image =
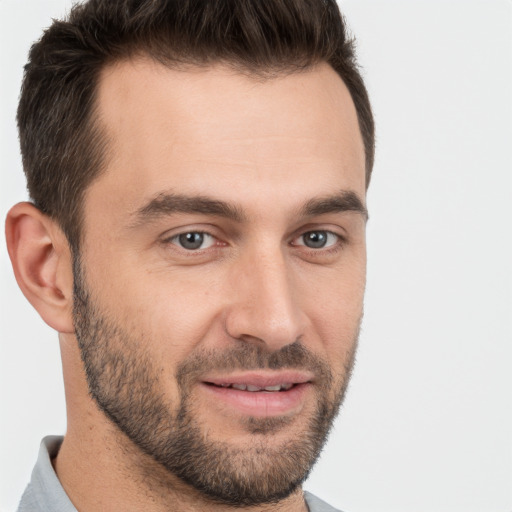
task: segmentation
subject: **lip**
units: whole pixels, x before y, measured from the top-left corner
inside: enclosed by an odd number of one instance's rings
[[[234,410],[243,415],[255,417],[270,417],[297,414],[302,408],[305,401],[305,396],[312,385],[312,374],[307,372],[289,371],[267,373],[263,372],[250,372],[202,378],[201,389],[218,404]],[[278,391],[245,391],[223,386],[229,384],[257,386],[261,388],[289,383],[294,384],[290,389]]]
[[[235,373],[227,375],[213,375],[202,378],[202,382],[221,386],[227,384],[243,384],[264,387],[273,386],[285,383],[300,384],[304,384],[312,381],[314,375],[309,372],[296,371],[262,372],[260,371],[251,372]]]

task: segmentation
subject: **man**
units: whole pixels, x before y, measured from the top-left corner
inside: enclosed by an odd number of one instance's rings
[[[336,3],[321,0],[180,2],[165,0],[94,0],[75,6],[66,21],[55,21],[30,52],[18,112],[21,148],[32,203],[20,203],[9,211],[6,226],[8,249],[19,286],[44,320],[60,334],[69,428],[64,438],[46,438],[19,510],[152,510],[244,510],[326,511],[335,509],[300,489],[324,443],[343,398],[353,362],[361,318],[365,278],[365,195],[372,169],[374,132],[370,105]]]

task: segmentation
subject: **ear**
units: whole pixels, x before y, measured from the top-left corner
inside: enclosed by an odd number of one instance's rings
[[[8,212],[6,223],[6,232],[7,246],[17,283],[25,296],[47,324],[59,332],[64,333],[70,333],[74,332],[72,317],[73,289],[72,261],[70,248],[65,235],[55,222],[30,203],[24,202],[16,205]]]

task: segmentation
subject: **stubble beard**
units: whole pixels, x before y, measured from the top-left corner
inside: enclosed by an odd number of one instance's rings
[[[134,446],[159,463],[166,471],[153,473],[146,478],[158,479],[155,485],[172,490],[172,475],[192,487],[207,499],[232,506],[246,506],[277,503],[291,494],[303,483],[319,455],[343,400],[353,365],[357,341],[356,336],[347,355],[343,374],[335,379],[328,364],[309,351],[298,340],[271,354],[259,345],[239,342],[230,349],[196,352],[178,365],[175,377],[180,391],[179,404],[171,404],[165,395],[155,363],[133,334],[100,313],[88,291],[77,259],[74,268],[74,325],[90,393],[97,405]],[[280,443],[273,443],[272,436],[283,433],[293,419],[287,417],[247,418],[243,426],[251,436],[251,442],[242,448],[226,442],[213,439],[207,428],[201,426],[191,398],[191,389],[198,377],[212,370],[251,370],[289,368],[310,370],[315,374],[316,406],[299,433]]]

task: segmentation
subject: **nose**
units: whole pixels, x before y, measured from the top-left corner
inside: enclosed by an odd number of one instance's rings
[[[274,351],[286,345],[293,343],[303,336],[307,323],[307,317],[301,306],[301,299],[294,284],[293,272],[290,264],[279,249],[271,253],[261,254],[254,254],[235,265],[232,269],[230,284],[231,290],[229,295],[232,299],[227,309],[225,320],[226,330],[231,337],[242,341],[264,343],[269,351]]]

